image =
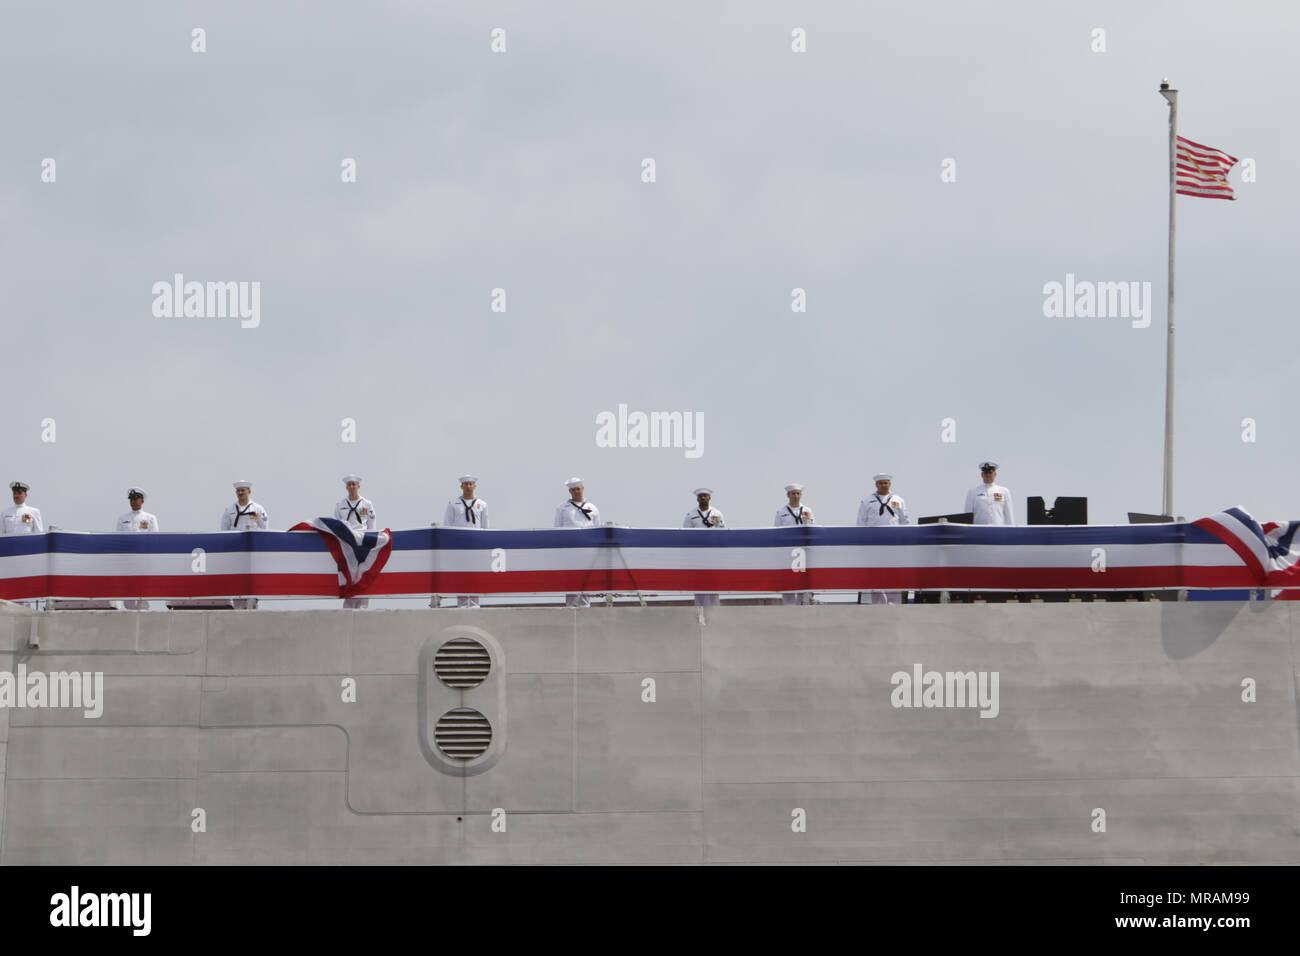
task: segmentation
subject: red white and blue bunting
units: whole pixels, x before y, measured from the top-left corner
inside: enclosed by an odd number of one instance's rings
[[[1123,526],[971,526],[951,524],[877,528],[803,526],[709,532],[612,527],[503,531],[443,528],[355,534],[332,518],[317,519],[288,531],[134,534],[57,532],[0,537],[0,598],[143,599],[227,597],[374,597],[437,594],[687,593],[893,590],[1127,591],[1178,588],[1300,588],[1295,522],[1261,525],[1239,507],[1194,522]]]

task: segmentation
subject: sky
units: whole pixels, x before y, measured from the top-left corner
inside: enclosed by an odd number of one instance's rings
[[[677,527],[703,483],[732,526],[767,526],[795,480],[821,524],[851,524],[874,471],[890,471],[913,516],[959,511],[984,459],[996,459],[1022,517],[1027,496],[1087,496],[1092,524],[1161,510],[1168,232],[1168,107],[1157,91],[1162,76],[1180,91],[1179,133],[1248,161],[1231,172],[1237,202],[1178,198],[1174,511],[1193,519],[1238,504],[1265,521],[1300,517],[1294,479],[1300,454],[1285,408],[1300,338],[1292,298],[1300,184],[1286,172],[1300,151],[1294,114],[1300,8],[1279,3],[1000,3],[657,2],[311,3],[12,4],[0,36],[0,75],[7,88],[0,170],[5,308],[3,481],[26,480],[48,526],[109,532],[132,484],[143,486],[164,530],[213,530],[242,478],[279,528],[333,510],[346,472],[359,471],[384,527],[414,529],[439,520],[462,472],[477,473],[496,528],[546,527],[575,475],[609,522]],[[631,411],[680,411],[705,420],[702,450],[597,446],[596,417],[623,404]],[[1045,284],[1087,281],[1150,283],[1151,321],[1044,316]],[[155,282],[259,282],[259,319],[155,316]]]

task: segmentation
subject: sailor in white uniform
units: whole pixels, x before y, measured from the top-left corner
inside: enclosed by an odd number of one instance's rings
[[[133,487],[128,490],[128,499],[130,510],[119,517],[116,528],[116,532],[159,532],[157,517],[151,513],[142,509],[146,496],[144,490],[138,487]]]
[[[861,502],[858,513],[857,524],[866,527],[906,525],[910,523],[906,513],[905,504],[901,497],[891,493],[892,475],[885,473],[877,473],[872,479],[876,487],[876,492]]]
[[[44,533],[40,510],[25,503],[30,486],[26,482],[13,481],[10,485],[14,504],[0,512],[0,534],[7,535]],[[40,607],[38,600],[20,600],[13,603],[32,608]]]
[[[682,527],[686,529],[709,530],[726,528],[725,519],[721,511],[711,505],[712,490],[703,486],[693,492],[697,499],[697,506],[685,514]],[[720,595],[695,593],[695,606],[720,606]]]
[[[978,525],[1015,525],[1011,494],[1007,488],[995,483],[998,469],[997,463],[990,461],[980,463],[982,482],[967,492],[963,511],[973,513],[973,524]]]
[[[787,495],[787,504],[776,512],[774,520],[774,527],[811,525],[814,521],[812,510],[802,503],[803,485],[798,483],[786,484],[784,489]],[[782,605],[800,605],[803,600],[803,594],[799,592],[782,593]]]
[[[252,530],[266,530],[269,523],[267,512],[262,506],[251,499],[251,482],[241,480],[233,483],[237,501],[224,510],[221,520],[221,530],[247,531]],[[256,598],[239,599],[235,598],[232,605],[237,609],[255,609],[258,603]]]
[[[336,504],[333,517],[357,530],[364,531],[377,531],[377,519],[374,505],[372,501],[360,495],[361,475],[351,474],[342,478],[348,495]]]
[[[251,483],[247,481],[235,481],[234,486],[237,501],[226,508],[221,517],[221,531],[232,530],[243,531],[254,530],[266,530],[268,526],[268,514],[262,506],[251,499]]]
[[[343,476],[347,496],[336,504],[334,511],[334,517],[355,530],[363,532],[377,530],[377,519],[373,502],[360,495],[361,476],[354,474]],[[369,598],[345,598],[342,606],[346,609],[363,609],[369,606]]]
[[[6,535],[43,533],[43,527],[41,513],[37,508],[27,505],[26,501],[30,486],[23,481],[12,481],[10,485],[14,504],[0,512],[0,533]]]
[[[556,509],[553,525],[558,528],[600,528],[600,515],[597,506],[585,499],[585,490],[582,478],[574,477],[565,483],[570,495],[570,499]],[[566,607],[589,607],[590,603],[586,593],[579,594],[566,594]]]
[[[489,530],[488,506],[486,502],[476,496],[477,476],[466,473],[458,478],[462,493],[449,501],[445,511],[443,525],[449,527],[465,528],[475,530]],[[480,607],[480,595],[458,595],[457,600],[457,607],[476,608]]]
[[[879,473],[872,476],[877,491],[860,503],[856,525],[867,527],[886,527],[908,525],[909,521],[903,499],[892,492],[892,474]],[[868,592],[860,592],[859,602],[871,604],[903,604],[903,592],[875,590]]]
[[[157,533],[159,530],[156,516],[142,509],[147,494],[140,487],[130,487],[127,493],[130,510],[118,518],[116,529],[118,533]],[[150,610],[150,601],[143,599],[127,599],[122,602],[125,610]]]
[[[482,530],[489,530],[488,505],[483,499],[476,497],[477,476],[466,474],[458,478],[461,488],[461,494],[449,501],[445,511],[443,525],[450,527],[461,527]]]

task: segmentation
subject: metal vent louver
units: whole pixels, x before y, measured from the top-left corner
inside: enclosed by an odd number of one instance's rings
[[[434,736],[436,746],[448,758],[467,761],[482,755],[488,749],[492,739],[492,728],[486,717],[479,712],[470,708],[455,708],[442,715],[436,724]]]
[[[491,665],[490,653],[482,644],[471,638],[461,637],[447,641],[436,652],[434,663],[435,674],[445,684],[454,689],[470,689],[478,686],[487,678]]]

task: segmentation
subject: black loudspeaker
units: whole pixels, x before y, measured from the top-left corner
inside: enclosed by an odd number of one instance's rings
[[[1051,523],[1061,525],[1084,525],[1088,524],[1087,497],[1057,497],[1050,513]]]
[[[1027,525],[1044,525],[1050,523],[1045,503],[1044,498],[1040,496],[1027,498]]]
[[[1129,512],[1128,517],[1130,524],[1165,523],[1170,523],[1175,520],[1173,516],[1159,515],[1144,513],[1137,513]]]
[[[1029,497],[1027,501],[1027,525],[1084,525],[1088,523],[1086,497],[1057,497],[1051,509],[1046,509],[1044,499],[1040,497]]]

